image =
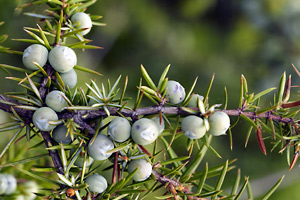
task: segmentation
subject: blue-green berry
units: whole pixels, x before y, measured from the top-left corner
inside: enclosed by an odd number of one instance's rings
[[[58,120],[58,117],[55,111],[52,109],[48,107],[41,107],[34,112],[32,120],[35,127],[42,131],[50,131],[52,130],[57,126],[49,124],[49,121],[54,121]]]
[[[71,90],[72,89],[76,86],[77,82],[77,74],[75,70],[73,69],[65,73],[60,73],[60,76],[65,85],[66,89],[68,86]]]
[[[138,169],[137,171],[132,178],[134,180],[139,182],[142,181],[146,180],[151,174],[152,172],[152,167],[151,163],[148,162],[144,159],[140,159],[136,160],[133,160],[129,162],[128,167],[128,173],[132,173],[137,167]]]
[[[88,189],[92,192],[96,193],[100,193],[104,192],[107,188],[107,183],[106,179],[103,176],[96,174],[89,176],[85,179],[85,183],[89,184],[88,185]]]
[[[159,132],[158,128],[155,122],[150,119],[146,118],[143,118],[138,120],[132,125],[131,132],[131,136],[135,143],[139,144],[140,145],[145,145],[150,144],[156,140],[158,136]]]
[[[151,120],[155,122],[157,126],[159,133],[159,135],[164,131],[165,127],[164,119],[162,117],[161,120],[159,116],[157,116],[151,119]]]
[[[53,109],[54,111],[59,112],[63,111],[68,105],[67,101],[64,98],[64,93],[58,90],[53,90],[47,94],[46,99],[45,101],[47,106]]]
[[[9,195],[15,192],[17,187],[17,181],[15,177],[13,175],[9,174],[2,174],[6,177],[7,181],[7,187],[5,193],[7,195]]]
[[[228,129],[230,125],[230,119],[228,115],[224,112],[220,111],[217,111],[213,113],[208,119],[210,127],[208,132],[212,135],[216,136],[223,135],[225,134]]]
[[[104,160],[111,156],[112,153],[105,153],[108,151],[113,149],[114,147],[114,145],[112,141],[105,135],[101,134],[98,134],[94,141],[91,140],[88,146],[88,153],[93,159],[98,160]]]
[[[8,181],[5,175],[4,174],[0,174],[0,195],[4,194],[6,191],[8,187]]]
[[[24,66],[28,69],[32,70],[36,70],[40,69],[32,62],[36,62],[39,66],[43,67],[46,63],[48,58],[48,51],[46,47],[42,45],[38,44],[34,44],[29,46],[24,50],[22,59]]]
[[[194,94],[191,99],[187,105],[187,107],[198,107],[198,99],[202,101],[203,101],[204,97],[198,94]]]
[[[191,115],[184,118],[181,123],[181,128],[184,133],[188,138],[193,139],[197,139],[201,138],[205,135],[206,131],[206,127],[205,126],[202,118],[195,116]]]
[[[67,130],[68,130],[66,126],[62,124],[60,125],[55,128],[54,129],[52,133],[52,136],[54,140],[58,143],[68,144],[72,142],[72,140],[69,132],[67,135]]]
[[[166,87],[166,94],[165,96],[168,102],[172,104],[179,104],[183,102],[185,98],[185,90],[183,86],[178,82],[170,80],[170,81],[167,82]]]
[[[126,118],[120,117],[115,117],[110,123],[108,127],[108,134],[114,141],[119,142],[123,142],[127,140],[130,136],[131,126],[129,122]]]
[[[90,16],[83,12],[77,12],[79,13],[75,13],[71,18],[72,23],[74,24],[77,29],[80,29],[87,28],[87,29],[80,32],[83,35],[85,35],[89,33],[91,29],[92,25],[92,21],[90,17]]]
[[[80,152],[76,159],[76,162],[75,160],[74,165],[79,167],[83,167],[84,161],[84,153]],[[91,157],[87,155],[85,164],[87,168],[88,167],[94,162],[94,159]],[[72,156],[72,155],[75,151],[75,149],[71,149],[70,152],[70,156]]]
[[[49,61],[51,65],[57,72],[64,73],[68,72],[73,69],[73,68],[77,63],[77,57],[74,51],[70,48],[66,46],[57,46],[52,49],[49,54]]]

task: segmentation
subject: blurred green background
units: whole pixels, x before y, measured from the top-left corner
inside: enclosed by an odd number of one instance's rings
[[[129,89],[127,96],[135,97],[136,87],[141,76],[139,65],[143,64],[154,80],[158,81],[160,74],[167,65],[172,64],[168,77],[179,82],[187,88],[191,86],[195,78],[199,77],[195,92],[203,95],[206,90],[213,73],[215,73],[215,79],[209,101],[211,104],[224,102],[224,86],[228,89],[229,101],[228,109],[237,109],[240,77],[243,73],[247,79],[250,92],[258,92],[278,85],[281,74],[285,71],[293,77],[292,84],[296,85],[300,83],[290,64],[300,67],[300,0],[259,0],[243,1],[227,0],[145,0],[141,1],[133,0],[122,1],[118,0],[99,0],[96,4],[86,11],[91,14],[98,14],[103,16],[102,22],[108,24],[103,27],[95,27],[87,37],[93,40],[92,44],[103,46],[103,50],[95,50],[77,51],[78,57],[78,64],[96,70],[105,76],[96,78],[98,82],[105,82],[109,78],[113,81],[121,74],[129,77]],[[279,155],[278,149],[270,153],[271,146],[267,145],[268,155],[264,156],[260,151],[253,133],[247,148],[244,146],[248,125],[242,122],[233,130],[234,151],[230,151],[228,137],[224,136],[214,139],[213,147],[223,155],[221,160],[212,154],[205,159],[213,166],[228,159],[239,158],[235,165],[242,170],[242,176],[250,176],[254,193],[259,196],[261,192],[265,192],[285,173],[286,177],[281,187],[271,198],[275,200],[290,199],[298,199],[297,189],[300,185],[298,164],[291,172],[287,172],[288,168],[285,155]],[[22,0],[0,1],[0,21],[5,21],[4,25],[0,27],[0,34],[9,34],[9,39],[16,38],[29,38],[23,30],[24,26],[35,26],[37,20],[18,13],[13,10]],[[7,74],[1,73],[1,93],[18,90],[17,84],[4,78]],[[22,66],[20,56],[0,54],[0,63]],[[4,44],[22,52],[28,45],[9,40]],[[80,81],[80,86],[85,87],[84,83],[95,77],[85,73],[79,73]],[[229,174],[227,184],[232,183],[235,174]],[[293,99],[297,98],[297,90],[293,89]],[[0,143],[0,150],[7,140],[2,139]],[[185,144],[177,144],[178,148],[185,148]],[[272,95],[264,103],[272,102]]]

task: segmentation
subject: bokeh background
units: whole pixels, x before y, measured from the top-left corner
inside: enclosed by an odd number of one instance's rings
[[[92,44],[103,46],[103,50],[95,50],[77,51],[78,57],[78,64],[96,70],[105,76],[96,78],[98,82],[106,82],[107,78],[114,80],[121,74],[129,77],[128,96],[135,97],[136,87],[141,76],[139,65],[143,64],[154,80],[158,80],[161,72],[170,63],[171,67],[168,78],[181,82],[187,89],[191,86],[195,78],[199,77],[195,93],[204,94],[213,73],[215,73],[215,79],[210,98],[211,104],[224,102],[224,87],[228,89],[229,101],[228,108],[233,109],[237,108],[239,93],[240,77],[242,73],[247,79],[250,92],[258,92],[278,85],[281,74],[285,71],[292,76],[292,85],[299,85],[299,79],[293,70],[292,63],[300,69],[300,0],[253,0],[249,1],[223,0],[129,0],[125,1],[115,0],[99,0],[96,4],[87,10],[87,13],[103,15],[101,21],[107,25],[103,27],[95,27],[87,37],[93,40]],[[205,159],[214,165],[223,162],[227,159],[239,158],[235,165],[242,170],[242,176],[250,176],[251,185],[257,197],[268,190],[284,173],[286,177],[281,187],[270,199],[278,200],[299,198],[298,188],[300,187],[299,164],[289,173],[285,155],[280,155],[277,149],[270,153],[271,146],[267,144],[268,154],[266,157],[260,152],[254,132],[251,137],[247,148],[244,147],[248,125],[241,122],[233,131],[234,146],[231,152],[227,136],[215,138],[213,146],[223,156],[222,160],[211,154]],[[1,1],[0,2],[0,21],[5,21],[4,25],[0,27],[0,34],[9,34],[9,40],[4,44],[22,52],[28,45],[10,40],[14,38],[29,38],[23,30],[24,26],[35,26],[37,20],[18,13],[13,9],[23,1],[21,0]],[[6,74],[1,72],[0,93],[19,90],[16,83],[5,79]],[[0,63],[22,66],[20,56],[0,54]],[[84,83],[95,77],[85,73],[79,73],[80,81],[80,86],[85,87]],[[234,173],[228,174],[226,184],[233,183]],[[293,89],[293,99],[298,98],[296,89]],[[272,96],[267,96],[266,105],[272,101]],[[1,139],[0,144],[1,149],[7,140]],[[185,148],[184,144],[177,144],[178,148]],[[1,121],[7,120],[3,114]]]

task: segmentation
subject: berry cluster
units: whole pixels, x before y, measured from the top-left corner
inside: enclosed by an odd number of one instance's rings
[[[106,153],[115,147],[114,143],[121,143],[126,141],[131,137],[136,144],[142,145],[146,145],[155,141],[160,133],[164,130],[164,122],[161,123],[157,117],[152,120],[145,118],[140,119],[133,123],[132,128],[130,123],[126,118],[120,117],[115,117],[110,123],[107,130],[108,136],[99,133],[94,139],[90,141],[87,147],[88,156],[85,159],[85,154],[82,150],[71,149],[69,153],[70,158],[78,154],[76,159],[74,165],[78,167],[88,167],[96,160],[100,161],[108,159],[113,153]],[[66,87],[73,89],[77,83],[77,74],[73,68],[77,63],[77,57],[74,51],[70,47],[57,45],[49,51],[44,45],[38,44],[33,44],[25,49],[23,55],[23,63],[26,68],[30,70],[38,70],[43,67],[48,63],[59,75]],[[64,144],[77,143],[73,141],[66,125],[62,124],[57,126],[51,122],[58,120],[58,113],[63,112],[68,105],[64,92],[54,89],[48,93],[45,99],[45,103],[47,107],[41,107],[36,110],[33,115],[32,121],[36,128],[42,131],[52,131],[52,138],[55,142]],[[128,168],[129,174],[137,168],[138,169],[132,180],[141,181],[146,179],[151,175],[152,165],[144,159],[130,161]],[[74,14],[71,18],[73,25],[78,29],[82,29],[81,35],[85,35],[91,30],[92,22],[89,16],[83,12],[79,12]],[[97,193],[101,193],[106,190],[107,186],[106,179],[100,175],[94,174],[86,178],[85,181],[89,186],[89,191]],[[93,99],[91,99],[90,104],[94,104]]]
[[[103,161],[111,157],[113,149],[122,143],[130,143],[131,139],[136,145],[148,145],[154,142],[162,133],[165,129],[165,123],[163,118],[158,116],[151,118],[141,118],[134,121],[130,121],[125,117],[118,116],[111,120],[107,127],[107,135],[103,134],[104,129],[95,137],[91,139],[87,145],[87,150],[83,149],[71,149],[69,153],[71,159],[74,155],[79,154],[73,164],[79,168],[92,166],[94,160]],[[52,131],[52,139],[58,143],[67,144],[71,143],[75,144],[78,142],[72,140],[67,128],[64,124],[57,126],[49,124],[49,121],[59,120],[56,113],[63,111],[67,104],[65,100],[63,91],[53,90],[46,95],[46,107],[39,108],[33,115],[33,122],[36,127],[42,131]],[[181,122],[181,130],[189,139],[201,139],[207,132],[212,135],[216,136],[225,134],[230,124],[230,120],[227,114],[221,111],[209,111],[207,115],[204,111],[203,116],[190,115],[184,118]],[[149,159],[145,158],[145,155],[137,158],[139,159],[125,160],[122,164],[129,174],[135,171],[132,179],[136,181],[143,181],[150,177],[152,170],[152,165]],[[184,88],[177,81],[168,81],[166,85],[165,94],[166,102],[172,104],[181,104],[186,97]],[[89,186],[89,191],[97,193],[101,193],[105,191],[107,187],[107,181],[103,176],[96,174],[87,177],[85,181]],[[203,96],[196,94],[189,99],[187,107],[197,107],[203,104]],[[122,151],[126,153],[122,157],[131,157],[128,149]],[[92,100],[88,103],[92,106],[97,103]],[[204,122],[206,119],[208,123],[208,127]],[[118,162],[124,160],[118,158]]]
[[[38,101],[35,105],[30,106],[30,110],[34,110],[31,121],[27,124],[34,133],[42,135],[46,143],[57,171],[60,187],[57,193],[63,194],[67,197],[80,199],[83,188],[87,191],[87,196],[99,197],[113,194],[121,188],[111,189],[131,179],[137,182],[145,181],[153,174],[155,178],[156,168],[160,168],[160,162],[154,163],[154,156],[146,149],[157,144],[158,137],[164,142],[164,137],[171,135],[175,138],[177,133],[185,135],[192,143],[208,134],[215,136],[224,135],[230,125],[230,119],[225,112],[215,110],[216,105],[209,108],[205,98],[198,94],[192,94],[192,89],[188,93],[180,83],[162,76],[157,88],[143,67],[142,69],[143,75],[150,87],[144,86],[138,87],[143,94],[151,99],[161,109],[151,113],[134,113],[139,106],[142,94],[137,99],[135,110],[125,106],[128,102],[122,103],[123,97],[117,97],[117,88],[120,78],[112,86],[108,81],[107,92],[104,84],[100,89],[94,81],[87,85],[89,90],[85,93],[80,87],[80,91],[76,88],[77,80],[76,68],[77,62],[77,57],[71,45],[65,44],[60,36],[52,45],[33,44],[24,49],[22,61],[27,70],[35,70],[27,79],[39,73],[43,78],[38,85],[31,84],[32,90],[36,95],[29,102]],[[80,39],[91,30],[92,24],[91,17],[83,12],[78,12],[71,15],[61,15],[60,20],[64,21],[65,29],[58,29],[61,34],[65,33],[74,36],[79,33]],[[112,183],[108,184],[104,174],[96,174],[94,166],[108,160],[114,163],[107,169],[113,169]],[[170,107],[179,109],[178,113],[168,114],[164,113],[163,109]],[[0,193],[10,194],[12,190],[5,189],[1,184]],[[30,199],[30,197],[19,195],[18,199]],[[44,92],[42,98],[40,91],[41,87]],[[184,109],[192,111],[184,114]],[[168,69],[167,67],[163,75],[166,76]],[[86,44],[84,40],[78,43]],[[178,121],[173,121],[176,116]],[[120,182],[116,183],[117,177]],[[128,112],[123,112],[122,108]],[[127,178],[124,173],[128,174]],[[176,159],[175,155],[172,159]]]
[[[44,45],[38,44],[34,44],[27,47],[24,51],[22,60],[25,67],[30,70],[38,70],[44,67],[47,63],[58,73],[66,88],[73,89],[77,83],[77,72],[73,69],[77,62],[77,57],[75,52],[70,47],[58,45],[48,51],[48,50]],[[41,131],[52,131],[52,138],[55,142],[65,144],[70,144],[72,141],[68,128],[63,124],[57,126],[52,124],[51,121],[57,121],[58,117],[57,113],[63,112],[68,105],[64,92],[57,89],[54,89],[48,93],[45,99],[45,103],[47,107],[40,107],[33,113],[32,121],[35,127]],[[96,160],[103,160],[108,158],[111,154],[105,152],[115,147],[113,143],[107,136],[99,134],[93,144],[92,141],[88,147],[89,154],[88,158],[84,158],[84,153],[76,150],[77,149],[71,149],[69,153],[71,157],[78,152],[80,152],[74,163],[75,166],[80,167],[88,167]],[[85,35],[91,31],[92,23],[90,16],[82,12],[78,12],[71,16],[71,22],[75,29],[79,29],[81,35]],[[85,181],[89,186],[90,191],[100,193],[106,190],[107,186],[106,179],[100,175],[92,175],[87,177]],[[111,137],[115,139],[118,143],[127,140],[129,137],[123,135],[118,131],[111,131]],[[120,118],[121,121],[127,122],[130,130],[130,125],[127,120]],[[9,190],[4,194],[8,194]]]
[[[198,94],[194,94],[191,98],[186,107],[199,107],[201,112],[204,117],[204,119],[197,116],[191,115],[186,117],[182,120],[181,125],[182,130],[188,138],[193,139],[199,139],[204,136],[206,132],[214,136],[218,136],[226,133],[230,125],[230,119],[228,115],[224,112],[220,111],[216,111],[212,113],[209,110],[209,113],[205,113],[203,102],[204,97]],[[185,90],[183,86],[179,83],[171,80],[167,82],[166,87],[166,94],[167,102],[174,104],[178,104],[182,103],[185,99]],[[204,121],[208,117],[208,122],[206,126]]]

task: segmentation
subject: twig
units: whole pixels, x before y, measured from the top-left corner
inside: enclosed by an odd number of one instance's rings
[[[183,116],[191,114],[185,111],[180,107],[171,107],[153,106],[150,107],[138,108],[136,110],[122,109],[122,111],[117,111],[120,109],[113,107],[108,108],[111,116],[119,116],[121,112],[121,114],[126,117],[139,116],[144,116],[156,114],[160,112],[167,115],[181,115]],[[103,109],[99,108],[99,110],[95,110],[91,111],[87,110],[80,110],[76,112],[70,112],[66,111],[59,114],[58,113],[59,119],[74,119],[75,123],[79,124],[82,130],[87,130],[90,135],[95,135],[95,130],[89,125],[89,121],[96,118],[103,117],[107,117],[107,113]],[[250,118],[250,119],[255,118],[265,118],[288,124],[289,123],[293,124],[294,120],[291,118],[282,118],[282,116],[274,114],[271,111],[259,114],[252,112],[241,111],[239,108],[235,110],[221,110],[231,116],[239,116],[242,114]],[[31,123],[32,116],[34,111],[22,109],[13,106],[15,110],[21,118],[29,120]],[[12,113],[11,108],[12,105],[10,105],[0,102],[0,109],[7,112]],[[23,105],[16,101],[4,96],[0,94],[0,100],[8,101],[17,105]],[[198,108],[188,108],[190,109],[199,112]]]
[[[182,185],[179,181],[174,180],[168,177],[164,176],[156,171],[154,170],[152,170],[152,172],[158,182],[159,182],[163,185],[170,185],[175,188],[175,187],[179,187],[183,188],[182,191],[182,192],[187,194],[191,194],[193,193],[184,187]],[[189,199],[204,200],[209,200],[205,198],[201,198],[196,196],[189,196]]]
[[[49,155],[51,156],[54,166],[57,168],[58,172],[59,173],[64,175],[64,172],[62,162],[60,158],[59,154],[57,150],[47,150],[49,151]],[[49,132],[41,132],[47,148],[52,146],[51,140],[51,136],[50,136]]]

